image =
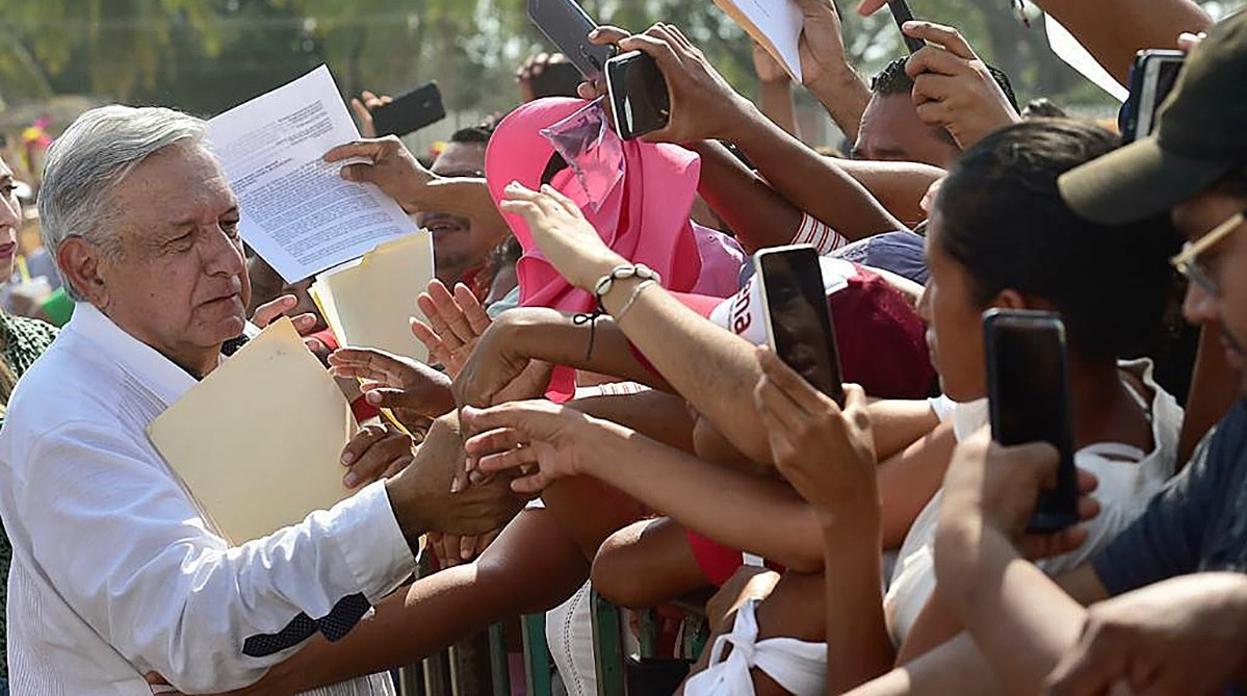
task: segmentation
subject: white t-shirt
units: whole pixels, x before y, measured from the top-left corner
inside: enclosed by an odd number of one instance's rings
[[[1142,513],[1148,501],[1173,474],[1183,411],[1174,398],[1154,382],[1150,360],[1120,362],[1121,369],[1138,377],[1153,395],[1147,409],[1152,426],[1153,448],[1149,454],[1120,443],[1096,443],[1075,452],[1075,465],[1096,475],[1099,481],[1095,494],[1100,506],[1100,514],[1083,525],[1089,533],[1089,539],[1074,552],[1036,563],[1051,576],[1071,570],[1095,555]],[[902,545],[884,600],[885,619],[894,644],[901,645],[934,591],[936,583],[932,553],[942,495],[941,491],[936,493],[915,520]],[[943,423],[952,418],[957,439],[961,441],[989,423],[987,399],[960,404],[941,397],[932,401],[932,409]]]

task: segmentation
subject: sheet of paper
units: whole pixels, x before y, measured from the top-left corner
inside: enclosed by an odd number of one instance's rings
[[[1096,60],[1078,40],[1062,25],[1050,15],[1045,15],[1045,28],[1050,47],[1056,55],[1086,78],[1109,94],[1119,102],[1124,102],[1129,96],[1129,90],[1123,86],[1105,69]]]
[[[326,164],[321,157],[330,149],[360,137],[327,66],[322,66],[302,77],[226,112],[209,121],[210,140],[241,206],[241,230],[244,240],[288,282],[294,283],[355,258],[385,241],[416,231],[416,227],[403,210],[375,186],[345,181],[337,174],[343,163]]]
[[[341,482],[345,471],[338,458],[357,427],[349,405],[333,378],[305,347],[289,319],[285,318],[271,325],[148,425],[149,438],[181,481],[207,521],[234,545],[264,536],[304,519],[312,510],[327,509],[350,494]]]
[[[803,83],[799,49],[800,39],[803,29],[803,15],[795,0],[713,0],[725,12],[780,63],[798,84]]]
[[[434,276],[434,262],[431,233],[422,231],[384,244],[364,255],[361,259],[319,275],[310,291],[342,346],[371,347],[426,362],[428,349],[410,332],[409,317],[424,318],[415,301],[418,294],[424,291]]]

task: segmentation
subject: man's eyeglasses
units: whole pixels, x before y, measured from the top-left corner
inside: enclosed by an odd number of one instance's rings
[[[1207,271],[1199,262],[1198,257],[1227,237],[1245,221],[1244,212],[1240,212],[1223,222],[1195,242],[1187,242],[1179,253],[1171,259],[1171,263],[1177,270],[1211,296],[1216,297],[1220,295],[1220,290]]]

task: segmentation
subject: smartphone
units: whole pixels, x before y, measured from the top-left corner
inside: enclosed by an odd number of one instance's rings
[[[810,244],[768,248],[754,255],[754,266],[760,289],[769,345],[780,359],[803,377],[810,384],[843,407],[844,401],[840,361],[818,254]]]
[[[1125,110],[1126,116],[1122,130],[1124,142],[1130,142],[1147,136],[1152,132],[1160,107],[1174,86],[1185,60],[1185,55],[1182,51],[1166,50],[1144,50],[1137,53],[1130,72],[1130,96]]]
[[[617,47],[609,45],[596,45],[589,42],[588,34],[599,26],[584,10],[576,0],[528,0],[528,13],[531,20],[555,47],[567,57],[585,79],[593,81],[601,77],[607,61],[617,53]]]
[[[530,80],[534,96],[538,98],[553,97],[578,97],[577,89],[582,80],[580,72],[571,62],[548,63],[541,72]]]
[[[902,30],[902,37],[910,53],[916,52],[926,45],[924,41],[904,34],[902,27],[905,22],[914,20],[914,17],[910,9],[906,0],[888,0],[887,4],[896,23],[898,28]]]
[[[1047,312],[991,309],[983,315],[988,369],[989,410],[993,439],[1003,445],[1009,446],[1046,441],[1058,450],[1060,458],[1056,487],[1042,492],[1027,529],[1038,532],[1056,531],[1077,523],[1077,483],[1073,452],[1065,329],[1058,314]]]
[[[605,74],[608,96],[613,112],[615,129],[623,140],[629,140],[666,127],[670,118],[670,105],[667,84],[655,60],[648,55],[638,51],[633,51],[611,58],[606,64]]]
[[[445,118],[446,114],[440,91],[436,82],[431,82],[407,93],[373,110],[372,114],[375,128],[378,136],[395,135],[401,137],[433,124]]]

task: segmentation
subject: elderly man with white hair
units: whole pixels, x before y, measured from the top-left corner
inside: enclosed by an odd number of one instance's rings
[[[520,506],[503,481],[450,495],[450,462],[417,462],[392,478],[370,484],[328,511],[314,512],[298,524],[234,548],[212,531],[145,435],[145,426],[220,363],[222,343],[242,333],[250,291],[238,229],[238,203],[206,143],[203,121],[168,109],[109,106],[83,114],[49,151],[39,204],[46,244],[77,304],[72,321],[15,390],[0,441],[0,514],[15,548],[8,606],[11,688],[20,694],[151,694],[154,675],[186,694],[216,692],[249,686],[319,632],[332,642],[350,630],[376,602],[411,574],[419,536],[430,529],[471,535],[495,529]],[[318,694],[393,694],[388,675],[377,675],[318,690]]]

